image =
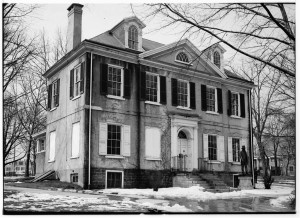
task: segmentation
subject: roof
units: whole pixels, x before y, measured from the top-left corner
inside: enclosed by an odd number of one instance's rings
[[[164,44],[147,39],[143,38],[142,39],[142,46],[145,51],[147,51],[155,49],[159,47],[164,46]]]
[[[134,20],[139,24],[142,29],[146,27],[146,26],[140,19],[135,16],[133,16],[125,18],[112,28],[110,31],[113,31],[117,28],[123,23],[125,22],[129,22],[133,20]]]
[[[249,82],[252,82],[244,78],[239,75],[232,72],[224,68],[224,71],[229,78],[232,78],[241,80]]]

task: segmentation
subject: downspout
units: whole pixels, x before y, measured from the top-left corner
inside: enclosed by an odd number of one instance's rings
[[[92,72],[93,54],[91,51],[91,59],[90,64],[91,62],[90,69],[90,90],[89,111],[89,150],[88,167],[88,189],[90,189],[91,181],[91,112],[92,94]]]
[[[248,91],[249,105],[249,131],[250,135],[249,138],[251,150],[251,154],[252,158],[251,157],[252,173],[253,187],[255,190],[255,180],[254,163],[254,157],[253,140],[253,135],[252,118],[252,107],[251,90]]]
[[[136,68],[137,87],[137,107],[137,115],[138,113],[137,122],[137,130],[138,128],[137,137],[137,143],[138,141],[137,147],[138,145],[137,152],[137,159],[138,177],[138,187],[140,187],[140,177],[141,179],[140,170],[140,158],[141,136],[141,117],[140,94],[140,73],[141,69],[140,60],[138,60],[138,64]]]

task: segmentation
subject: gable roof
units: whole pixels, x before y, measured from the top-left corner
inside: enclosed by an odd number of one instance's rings
[[[128,22],[133,21],[133,20],[137,22],[142,29],[146,27],[146,25],[139,19],[135,16],[133,16],[125,18],[112,28],[110,31],[112,31],[112,32],[116,29],[121,25],[126,22]]]
[[[164,46],[164,44],[147,39],[143,38],[142,39],[142,46],[145,51],[149,51],[160,47]]]
[[[117,38],[113,36],[114,35],[109,32],[111,31],[107,31],[103,33],[90,39],[92,41],[105,44],[117,47],[122,48],[124,49],[125,47]]]

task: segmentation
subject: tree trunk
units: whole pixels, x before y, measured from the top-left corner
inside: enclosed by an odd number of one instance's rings
[[[275,175],[278,175],[279,174],[278,171],[277,156],[277,152],[275,152],[274,155],[275,171]]]
[[[25,173],[25,177],[29,177],[29,173],[30,161],[30,156],[31,156],[30,154],[32,142],[32,138],[31,137],[29,143],[27,153],[26,157],[27,156],[26,162]]]

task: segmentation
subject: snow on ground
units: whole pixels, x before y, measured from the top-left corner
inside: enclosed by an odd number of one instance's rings
[[[255,189],[219,193],[205,192],[202,187],[195,186],[188,188],[173,187],[171,188],[159,188],[157,192],[153,191],[153,189],[106,189],[100,191],[106,194],[113,193],[117,193],[120,195],[131,196],[135,195],[140,196],[152,197],[160,199],[169,199],[185,197],[186,198],[196,200],[222,199],[227,199],[241,197],[261,196],[268,197],[273,197],[285,195],[289,195],[295,189],[291,187],[273,186],[269,189],[265,189],[259,186]]]
[[[275,199],[270,199],[270,204],[276,207],[286,208],[285,207],[285,206],[281,204],[284,202],[288,202],[292,199],[291,198],[290,196],[281,196]]]

